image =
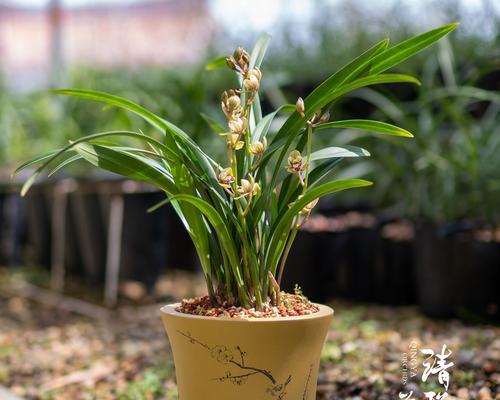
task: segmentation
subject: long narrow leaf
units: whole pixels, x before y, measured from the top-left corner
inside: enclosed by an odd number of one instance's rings
[[[170,194],[176,194],[178,191],[170,174],[157,162],[148,158],[122,151],[117,150],[110,147],[93,144],[84,143],[80,143],[75,146],[75,151],[93,165],[109,171],[129,178],[146,182],[157,186]]]
[[[370,156],[370,153],[366,150],[362,148],[355,146],[346,145],[342,147],[326,147],[322,149],[315,152],[311,153],[310,160],[313,161],[327,159],[335,158],[354,157],[361,157]]]
[[[12,175],[14,176],[15,175],[29,167],[37,164],[43,161],[50,159],[62,149],[56,149],[35,157],[26,162],[25,162],[15,169]]]
[[[384,40],[376,44],[353,60],[331,76],[309,94],[305,99],[306,109],[306,118],[311,118],[319,104],[325,104],[329,102],[327,96],[346,80],[350,76],[356,71],[370,64],[372,58],[381,51],[386,48],[388,44],[388,40]],[[297,112],[294,112],[287,120],[276,136],[275,140],[279,140],[290,133],[299,129],[303,122]]]
[[[121,97],[103,92],[83,89],[58,89],[51,92],[57,94],[78,97],[103,102],[110,105],[125,109],[139,116],[158,129],[163,133],[167,130],[167,126],[164,120],[152,112],[136,103]]]
[[[411,38],[396,45],[384,51],[375,58],[370,69],[370,74],[377,74],[383,72],[407,59],[417,53],[421,51],[455,29],[460,23],[452,23]]]
[[[191,138],[177,126],[163,119],[152,112],[134,102],[121,97],[98,91],[78,89],[59,89],[52,92],[58,94],[78,97],[103,102],[110,105],[125,109],[139,116],[156,128],[160,130],[163,134],[170,133],[179,138],[183,144],[193,149],[200,159],[200,162],[209,162],[215,166],[215,162],[207,156]]]
[[[21,191],[21,195],[24,196],[33,184],[42,171],[53,161],[79,144],[90,141],[107,137],[118,136],[132,137],[158,146],[166,152],[174,157],[178,157],[176,155],[171,153],[170,149],[160,142],[150,137],[129,131],[109,131],[86,136],[72,142],[63,148],[53,152],[52,151],[50,157],[47,154],[42,157],[38,157],[24,164],[20,167],[26,168],[25,167],[41,161],[45,161],[35,171],[32,175],[24,184]]]
[[[267,258],[270,263],[268,265],[274,274],[281,251],[277,251],[278,247],[283,245],[283,238],[285,233],[288,232],[293,220],[306,205],[318,198],[325,195],[351,188],[362,187],[371,185],[372,183],[368,181],[357,179],[345,179],[341,180],[333,181],[321,185],[308,191],[305,195],[298,199],[290,207],[279,219],[279,221],[276,226],[272,231],[270,245],[269,243]]]
[[[256,67],[260,68],[267,49],[271,40],[271,36],[266,33],[262,33],[259,37],[251,53],[249,65],[250,69]]]
[[[81,159],[82,159],[81,155],[77,154],[68,158],[59,164],[50,171],[48,173],[48,177],[52,176],[53,175],[60,170],[70,164]]]
[[[216,134],[226,133],[229,129],[225,128],[212,118],[206,114],[205,113],[201,113],[202,117],[205,121]]]
[[[382,122],[371,120],[354,119],[350,120],[345,120],[329,122],[324,124],[319,125],[316,129],[319,130],[338,128],[344,129],[347,128],[356,129],[365,131],[385,134],[397,136],[408,137],[413,137],[413,134],[406,130],[397,126],[390,124]]]
[[[179,194],[171,197],[170,201],[175,200],[180,202],[184,201],[191,204],[197,208],[210,222],[219,236],[221,245],[224,247],[229,258],[236,278],[239,285],[243,285],[243,280],[240,272],[238,268],[239,264],[240,264],[238,254],[234,246],[234,242],[225,223],[223,218],[218,213],[210,204],[196,197],[188,195]]]
[[[226,66],[226,56],[221,56],[212,60],[208,63],[205,66],[205,70],[214,70]]]

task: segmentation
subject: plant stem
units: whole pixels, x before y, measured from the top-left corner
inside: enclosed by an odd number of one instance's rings
[[[225,281],[226,290],[225,290],[227,298],[229,298],[229,295],[232,294],[231,279],[231,270],[228,261],[226,253],[222,251],[223,264],[225,275]]]
[[[233,174],[235,178],[235,182],[237,186],[238,179],[237,162],[236,151],[233,149],[231,149],[231,163]]]
[[[285,247],[284,252],[282,256],[278,274],[277,281],[278,285],[281,285],[281,281],[282,279],[283,273],[287,258],[294,240],[298,232],[296,221],[293,222],[293,227]]]
[[[276,280],[275,279],[272,273],[269,270],[268,275],[268,276],[274,290],[275,296],[275,305],[277,305],[279,306],[281,302],[280,295],[280,286]]]
[[[307,190],[308,182],[310,167],[310,161],[312,142],[312,127],[309,123],[308,125],[307,132],[307,156],[306,163],[305,178],[305,182],[303,187],[302,194],[305,194],[306,190]]]
[[[277,282],[280,286],[283,274],[283,273],[287,258],[289,254],[292,245],[298,232],[299,227],[298,223],[298,216],[292,225],[291,231],[282,256],[279,268]],[[307,153],[305,175],[305,179],[302,191],[302,195],[305,195],[308,185],[308,181],[310,169],[310,162],[312,143],[312,126],[308,123],[307,132]]]

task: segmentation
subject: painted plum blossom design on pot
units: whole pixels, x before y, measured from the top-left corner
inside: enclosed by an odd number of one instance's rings
[[[277,381],[272,372],[266,369],[253,366],[247,364],[246,359],[247,353],[238,345],[233,348],[224,345],[218,344],[211,346],[197,339],[189,332],[177,331],[188,340],[191,344],[200,346],[208,351],[211,358],[221,364],[229,366],[224,375],[213,379],[222,382],[228,382],[235,385],[240,386],[246,383],[250,377],[261,375],[265,377],[270,383],[265,392],[272,397],[278,400],[285,400],[287,392],[286,391],[287,387],[292,380],[291,374],[282,382]]]

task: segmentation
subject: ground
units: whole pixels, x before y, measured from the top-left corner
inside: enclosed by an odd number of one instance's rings
[[[23,284],[27,278],[25,273],[12,273],[0,268],[0,384],[19,396],[28,399],[119,399],[123,400],[160,399],[177,400],[174,368],[165,334],[159,320],[157,303],[134,305],[130,302],[122,302],[119,308],[107,317],[96,313],[95,317],[81,315],[60,309],[59,304],[47,306],[47,299],[37,299],[38,293],[28,292]],[[500,372],[498,368],[500,357],[500,328],[483,325],[467,325],[457,320],[435,321],[422,317],[414,307],[392,307],[354,304],[333,300],[331,304],[336,312],[323,352],[318,387],[317,400],[389,400],[402,398],[399,393],[413,391],[413,399],[424,399],[423,391],[443,392],[437,380],[438,375],[431,375],[424,384],[421,380],[425,358],[420,351],[431,348],[438,355],[444,345],[453,352],[446,361],[455,363],[446,370],[449,374],[448,399],[500,399]],[[195,278],[177,274],[163,278],[159,286],[174,298],[200,292],[200,282]],[[406,388],[402,386],[404,358],[411,361],[416,348],[418,377],[409,378]]]

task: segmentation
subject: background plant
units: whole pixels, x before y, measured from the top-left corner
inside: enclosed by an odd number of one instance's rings
[[[410,146],[403,142],[396,150],[389,140],[375,142],[368,138],[356,137],[345,131],[345,143],[373,146],[377,155],[364,169],[367,176],[373,175],[380,176],[375,192],[374,204],[379,207],[389,206],[397,208],[398,214],[436,223],[455,221],[465,218],[474,218],[489,223],[497,223],[499,218],[497,204],[500,193],[499,167],[500,133],[499,119],[500,97],[497,92],[487,85],[484,89],[479,87],[494,69],[495,58],[488,63],[471,66],[459,70],[450,42],[445,39],[440,44],[438,57],[427,60],[424,64],[422,87],[416,98],[402,101],[388,91],[376,92],[368,88],[355,92],[352,96],[375,106],[374,116],[387,118],[408,128],[417,135]]]
[[[189,135],[173,124],[136,103],[121,97],[90,90],[69,89],[57,90],[56,93],[101,101],[111,106],[127,110],[141,117],[160,134],[147,134],[143,131],[111,131],[94,134],[73,141],[65,147],[40,156],[22,165],[18,171],[33,165],[39,165],[21,191],[24,195],[44,168],[53,172],[75,161],[84,160],[95,166],[131,178],[151,183],[165,192],[168,198],[153,208],[171,202],[192,238],[200,259],[210,296],[214,303],[222,301],[260,309],[269,301],[279,302],[279,282],[288,252],[298,229],[321,196],[350,188],[366,186],[371,182],[355,179],[328,180],[330,171],[344,158],[369,155],[366,150],[354,146],[328,147],[313,152],[312,142],[318,131],[348,128],[396,136],[411,137],[409,132],[397,126],[372,120],[353,119],[328,122],[330,110],[341,97],[352,91],[371,85],[389,83],[419,83],[416,79],[407,75],[384,72],[427,47],[455,28],[457,24],[450,24],[412,38],[391,47],[387,38],[374,45],[328,78],[295,106],[285,105],[263,117],[260,105],[259,92],[262,76],[260,68],[269,40],[268,36],[261,36],[250,55],[240,47],[224,61],[238,76],[238,87],[224,92],[221,106],[228,121],[227,129],[208,118],[210,125],[226,142],[228,159],[223,165],[210,157]],[[271,123],[278,113],[293,112],[275,134],[269,132]],[[134,140],[143,145],[131,146],[119,139]],[[209,67],[214,68],[223,64],[224,59],[216,59]]]

